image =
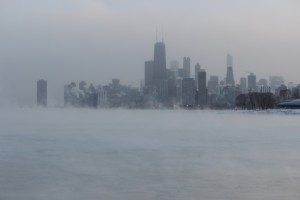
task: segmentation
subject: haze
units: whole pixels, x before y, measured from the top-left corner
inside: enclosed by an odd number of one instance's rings
[[[299,115],[292,115],[276,113],[272,114],[254,112],[211,111],[171,110],[103,110],[73,109],[57,109],[53,108],[43,109],[10,109],[1,109],[0,118],[0,162],[0,200],[7,200],[23,199],[28,200],[38,199],[47,200],[80,200],[84,199],[127,200],[164,200],[201,199],[214,200],[218,199],[227,200],[254,200],[292,200],[299,199],[300,174],[299,169],[300,164],[299,155]]]
[[[113,78],[119,78],[123,84],[138,86],[144,77],[144,61],[153,58],[153,46],[156,39],[155,34],[157,26],[161,37],[160,33],[163,26],[168,63],[174,59],[182,61],[183,56],[191,56],[192,68],[198,61],[209,75],[217,75],[221,78],[225,77],[226,67],[225,59],[228,52],[234,56],[234,73],[236,81],[242,76],[246,76],[248,72],[254,72],[258,78],[267,78],[271,75],[282,75],[288,81],[299,83],[300,22],[299,1],[285,0],[254,0],[250,1],[224,0],[197,0],[176,1],[166,0],[162,1],[154,0],[150,1],[142,0],[42,0],[1,0],[0,5],[0,104],[36,105],[36,81],[42,78],[48,81],[48,92],[49,105],[63,105],[63,85],[72,81],[84,80],[89,83],[100,84],[106,84]]]

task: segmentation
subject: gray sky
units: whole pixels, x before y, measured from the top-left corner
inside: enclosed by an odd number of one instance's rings
[[[181,63],[184,56],[191,56],[192,68],[198,61],[207,71],[208,75],[218,75],[223,79],[226,71],[226,54],[231,53],[234,58],[234,74],[237,83],[241,76],[246,76],[248,72],[254,72],[258,78],[267,78],[271,75],[283,75],[286,81],[293,81],[299,84],[300,42],[300,3],[296,0],[182,0],[125,0],[0,0],[0,103],[10,104],[36,105],[36,80],[43,78],[48,81],[48,96],[50,105],[63,105],[63,85],[70,82],[83,80],[97,84],[106,84],[114,77],[120,78],[122,83],[138,86],[143,77],[144,61],[153,58],[153,47],[155,40],[155,26],[164,27],[164,31],[168,62],[177,58]]]

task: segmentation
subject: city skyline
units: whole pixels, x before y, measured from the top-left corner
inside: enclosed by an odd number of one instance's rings
[[[299,161],[300,71],[300,0],[92,0],[0,0],[0,162],[0,200],[97,200],[183,200],[187,199],[214,200],[294,200],[300,197]]]
[[[182,67],[182,58],[186,56],[190,57],[191,71],[197,62],[208,72],[207,76],[218,75],[222,80],[226,75],[226,53],[234,55],[234,75],[236,83],[242,77],[247,76],[249,71],[255,73],[258,79],[276,75],[284,76],[287,82],[298,82],[299,63],[298,54],[300,47],[298,40],[300,29],[297,22],[300,15],[298,11],[300,5],[295,1],[271,0],[244,2],[231,0],[226,1],[157,1],[153,4],[143,0],[139,1],[132,0],[124,2],[116,0],[109,1],[79,0],[43,1],[31,0],[24,2],[2,0],[0,10],[0,24],[3,29],[0,39],[1,44],[0,51],[0,93],[1,101],[6,101],[18,104],[32,105],[35,90],[27,88],[33,88],[36,80],[42,78],[48,80],[49,86],[49,105],[62,104],[63,98],[61,86],[71,81],[87,80],[94,83],[105,84],[113,78],[119,78],[124,84],[138,86],[144,74],[143,66],[144,62],[153,51],[152,46],[156,38],[156,27],[158,27],[158,36],[160,40],[162,25],[164,30],[164,41],[168,47],[166,58],[168,68],[170,60],[179,60]]]
[[[233,56],[228,53],[226,61],[227,69],[226,78],[220,81],[218,76],[211,76],[208,80],[206,72],[198,63],[195,66],[195,79],[190,77],[190,57],[184,57],[182,69],[179,66],[179,61],[174,61],[170,62],[170,68],[166,68],[166,46],[164,42],[157,40],[154,46],[153,60],[148,60],[144,62],[144,81],[139,88],[135,88],[121,84],[120,79],[112,79],[111,83],[104,85],[95,85],[91,83],[89,85],[84,81],[79,81],[78,86],[74,81],[64,86],[64,106],[69,107],[118,108],[118,107],[129,108],[151,108],[155,109],[166,108],[206,109],[208,108],[213,109],[269,109],[282,106],[288,106],[291,108],[295,108],[299,107],[298,102],[300,88],[300,84],[289,83],[286,87],[282,76],[270,76],[268,85],[268,80],[263,78],[257,81],[254,73],[250,72],[247,78],[243,77],[240,78],[240,84],[235,84],[233,69]],[[40,82],[46,82],[39,79],[37,86],[37,105],[47,105],[43,101],[47,102],[47,88],[42,89]],[[43,90],[46,94],[42,96]],[[248,80],[248,85],[245,81]]]

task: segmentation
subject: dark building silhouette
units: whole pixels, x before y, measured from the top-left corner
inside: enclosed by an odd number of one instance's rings
[[[164,102],[168,100],[169,94],[168,80],[161,80],[158,82],[157,89],[157,96],[159,101],[163,101]]]
[[[153,72],[154,64],[153,60],[149,61],[146,61],[145,64],[145,87],[149,88],[149,87],[153,86]]]
[[[233,58],[229,53],[227,56],[227,68],[226,83],[228,85],[235,85],[234,77],[233,72]]]
[[[47,105],[47,81],[45,80],[38,80],[37,83],[37,104],[38,106],[42,106],[46,107]]]
[[[183,68],[179,68],[178,71],[178,76],[182,78],[184,78],[185,74],[185,72]]]
[[[200,72],[201,66],[198,62],[195,66],[195,80],[196,90],[198,90],[198,72]]]
[[[182,102],[182,106],[187,107],[194,107],[195,105],[195,95],[196,91],[195,86],[195,80],[192,78],[183,78],[182,83],[182,98],[181,96]]]
[[[168,99],[168,81],[166,65],[166,51],[165,44],[162,42],[157,42],[154,47],[154,51],[153,70],[153,79],[154,85],[156,89],[156,94],[157,100],[162,101],[167,101]]]
[[[176,72],[170,69],[167,69],[168,81],[168,97],[174,100],[174,98],[178,97],[177,96],[176,80],[176,74],[175,74]]]
[[[179,64],[180,63],[176,60],[172,60],[170,63],[170,66],[171,72],[172,70],[176,78],[178,76]]]
[[[210,76],[210,80],[209,78],[207,85],[207,89],[209,94],[217,94],[218,92],[218,88],[219,80],[218,76]]]
[[[184,57],[183,60],[183,78],[190,78],[190,58],[188,57]]]
[[[154,80],[156,83],[162,81],[162,80],[166,80],[167,76],[166,65],[166,53],[165,44],[162,42],[156,42],[154,48],[154,52],[153,69],[153,76]]]
[[[245,92],[247,87],[247,79],[245,77],[241,77],[240,80],[240,90],[243,92]]]
[[[202,108],[204,108],[207,104],[207,95],[206,78],[206,74],[205,70],[200,70],[200,72],[198,72],[198,105]]]
[[[252,73],[251,72],[248,76],[248,87],[249,91],[253,91],[252,92],[256,91],[256,75],[255,75]]]

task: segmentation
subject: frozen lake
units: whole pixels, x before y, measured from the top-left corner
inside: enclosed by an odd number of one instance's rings
[[[232,200],[300,200],[300,115],[276,113],[246,113],[230,111],[192,111],[176,110],[172,111],[128,110],[92,110],[70,109],[0,109],[0,200],[100,200]]]

